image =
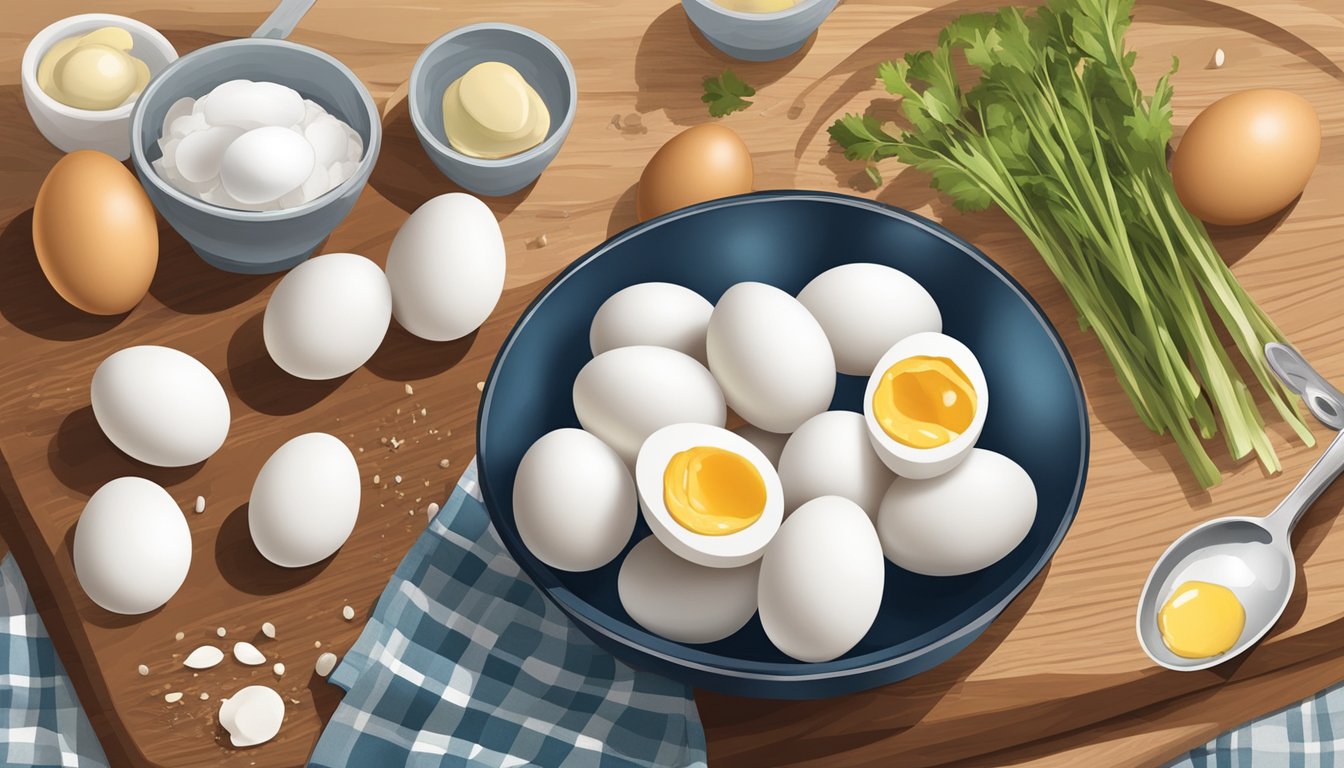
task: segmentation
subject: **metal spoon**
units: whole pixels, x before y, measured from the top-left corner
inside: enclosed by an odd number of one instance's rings
[[[1141,594],[1136,619],[1139,642],[1151,660],[1168,669],[1190,671],[1205,669],[1232,659],[1261,639],[1280,618],[1292,594],[1296,571],[1290,539],[1293,528],[1304,512],[1344,470],[1344,432],[1335,438],[1295,488],[1267,517],[1224,517],[1201,524],[1177,539],[1161,556],[1150,573]],[[1245,626],[1235,646],[1223,654],[1206,658],[1188,659],[1174,654],[1160,637],[1158,611],[1175,588],[1190,579],[1220,584],[1233,590],[1245,609]],[[1338,431],[1344,424],[1344,394],[1329,384],[1295,350],[1285,344],[1266,344],[1265,354],[1270,367],[1288,388],[1302,395],[1311,411],[1322,423]]]

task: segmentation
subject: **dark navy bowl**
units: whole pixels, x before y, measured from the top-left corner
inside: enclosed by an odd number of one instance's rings
[[[478,419],[478,470],[484,498],[498,533],[523,570],[594,641],[625,662],[700,687],[743,696],[796,699],[820,698],[877,687],[928,670],[969,645],[1043,568],[1063,538],[1078,508],[1086,475],[1089,439],[1085,401],[1072,361],[1053,327],[1026,291],[982,253],[938,225],[907,212],[862,199],[816,192],[765,192],[706,203],[641,224],[609,240],[559,274],[524,313],[502,347],[488,380]],[[1025,541],[1003,560],[974,574],[948,578],[921,576],[888,564],[882,605],[874,625],[859,644],[839,660],[808,664],[786,657],[769,642],[757,617],[728,639],[705,645],[678,644],[643,630],[622,608],[615,583],[623,555],[595,572],[573,573],[554,570],[531,555],[518,537],[511,504],[514,477],[522,455],[537,438],[554,428],[578,426],[570,395],[576,374],[591,357],[588,330],[597,307],[617,290],[645,281],[665,281],[687,286],[714,302],[729,286],[742,281],[763,281],[795,294],[818,273],[847,262],[879,262],[907,272],[929,290],[941,308],[945,332],[963,341],[978,356],[993,397],[979,445],[1008,455],[1031,475],[1039,495],[1037,517]],[[832,407],[860,411],[865,379],[841,375]],[[651,533],[641,519],[629,545]]]

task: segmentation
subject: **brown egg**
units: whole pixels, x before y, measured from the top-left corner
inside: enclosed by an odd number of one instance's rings
[[[57,293],[75,307],[92,314],[113,315],[129,311],[145,296],[156,269],[158,258],[158,236],[154,209],[135,176],[110,155],[91,150],[80,150],[65,156],[51,169],[38,192],[32,223],[34,249],[42,270]]]
[[[1240,225],[1258,221],[1284,208],[1303,191],[1319,157],[1322,130],[1313,105],[1291,92],[1269,89],[1257,89],[1236,93],[1214,102],[1195,118],[1180,141],[1170,163],[1177,196],[1193,215],[1211,224]]]
[[[700,202],[752,191],[753,171],[751,156],[746,146],[734,131],[717,124],[704,124],[687,129],[665,143],[654,155],[647,165],[638,183],[636,202],[637,216],[641,221]]]

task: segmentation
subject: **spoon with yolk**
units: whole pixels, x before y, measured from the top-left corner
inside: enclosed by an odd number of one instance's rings
[[[1344,470],[1344,431],[1334,439],[1294,489],[1266,517],[1228,516],[1202,523],[1176,540],[1156,562],[1141,593],[1135,623],[1141,646],[1154,662],[1171,670],[1188,671],[1206,669],[1236,657],[1262,638],[1280,618],[1293,591],[1296,571],[1290,536],[1297,521]],[[1333,387],[1316,387],[1311,391],[1313,413],[1344,414],[1344,406]],[[1297,355],[1293,369],[1315,381],[1324,381]],[[1266,352],[1279,357],[1297,353],[1281,344]],[[1271,366],[1283,379],[1283,360]],[[1302,389],[1284,377],[1285,384],[1296,391]],[[1338,424],[1324,423],[1338,430]]]

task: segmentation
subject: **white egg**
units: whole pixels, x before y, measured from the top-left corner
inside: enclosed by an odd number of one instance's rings
[[[382,270],[368,258],[350,253],[331,253],[305,261],[290,271],[277,285],[266,306],[263,324],[263,337],[270,356],[281,369],[299,378],[313,380],[333,379],[351,373],[370,359],[383,340],[391,320],[391,293]]]
[[[581,425],[613,448],[627,464],[632,466],[645,440],[658,429],[673,424],[691,422],[723,427],[726,419],[724,396],[711,373],[689,356],[663,347],[633,346],[614,349],[597,356],[582,368],[576,378],[573,390],[574,408]]]
[[[311,174],[314,164],[313,149],[303,137],[284,127],[268,126],[247,131],[232,142],[225,151],[220,164],[220,178],[223,186],[233,198],[241,202],[254,204],[272,201],[299,187]]]
[[[100,427],[114,445],[133,458],[154,466],[177,467],[196,464],[210,457],[223,443],[230,425],[230,408],[224,390],[212,372],[193,357],[177,350],[158,346],[136,346],[121,350],[107,357],[96,369],[91,382],[92,411]]]
[[[209,181],[219,175],[223,156],[231,144],[244,133],[241,129],[230,126],[217,126],[191,133],[182,138],[176,147],[170,162],[174,163],[178,174],[187,181],[198,183]],[[165,150],[165,161],[169,157]]]
[[[355,526],[360,506],[360,483],[358,466],[348,447],[331,434],[315,432],[300,435],[286,442],[267,459],[254,482],[248,506],[248,522],[252,540],[261,554],[276,565],[293,568],[307,566],[329,557],[343,545]]]
[[[706,363],[705,346],[706,331],[713,307],[706,299],[688,288],[668,283],[650,282],[630,286],[615,293],[601,305],[594,316],[590,331],[590,343],[594,356],[619,347],[644,345],[666,347],[693,357],[702,364]]]
[[[184,582],[190,566],[192,550],[191,534],[179,506],[164,489],[151,481],[136,477],[123,477],[108,482],[96,491],[86,504],[76,526],[73,547],[73,559],[77,577],[83,589],[94,602],[113,613],[140,614],[159,608],[172,597]]]
[[[894,564],[913,572],[931,576],[954,576],[981,570],[1002,559],[1022,542],[1034,522],[1038,497],[1031,477],[1011,459],[992,451],[976,448],[955,469],[929,480],[896,479],[882,502],[877,525],[885,554]]]
[[[877,455],[870,441],[863,415],[849,411],[827,411],[811,418],[789,437],[778,462],[778,469],[785,496],[786,514],[813,499],[823,496],[841,496],[855,503],[874,520],[883,497],[893,480],[893,474]]]
[[[746,439],[761,451],[777,469],[785,446],[789,438],[789,434],[784,434],[769,432],[749,424],[745,424],[732,430]]]
[[[231,125],[247,130],[270,126],[288,126],[302,121],[305,113],[303,98],[293,88],[272,82],[254,82],[246,80],[232,80],[216,86],[208,95],[208,101],[203,109],[204,118],[213,126]]]
[[[618,592],[622,604],[633,619],[644,628],[676,642],[695,644],[712,642],[728,637],[743,627],[757,611],[759,561],[737,568],[711,568],[695,564],[672,553],[652,535],[637,543],[624,560],[618,576]]]
[[[759,614],[766,634],[775,646],[790,657],[806,662],[821,662],[839,657],[853,648],[871,628],[880,608],[884,587],[884,565],[882,548],[870,519],[856,504],[840,497],[829,496],[809,501],[793,513],[783,524],[762,559],[758,593]]]
[[[759,559],[778,529],[783,518],[783,493],[777,473],[766,457],[743,437],[722,428],[698,423],[680,423],[664,427],[651,434],[640,449],[635,469],[635,483],[644,519],[660,542],[678,556],[700,565],[715,568],[737,568]],[[669,508],[666,492],[669,480],[682,485],[689,505],[701,514],[714,515],[722,502],[719,493],[738,491],[722,488],[726,482],[742,482],[742,474],[727,474],[722,466],[712,466],[693,459],[685,469],[680,469],[674,459],[684,452],[696,449],[716,449],[743,459],[758,476],[763,495],[759,517],[738,530],[705,532],[693,530],[682,523]]]
[[[520,462],[515,478],[512,498],[515,522],[520,536],[530,552],[547,565],[564,571],[586,571],[601,567],[616,557],[629,540],[636,522],[637,506],[634,484],[628,469],[612,449],[593,435],[578,429],[564,428],[547,433],[530,446]]]
[[[837,370],[844,374],[868,376],[883,354],[900,339],[918,332],[942,332],[942,318],[937,304],[925,288],[905,273],[883,265],[868,263],[852,263],[833,268],[818,275],[798,294],[798,298],[823,328],[834,352]]]
[[[974,354],[961,342],[942,333],[917,333],[899,341],[883,355],[870,378],[864,394],[864,414],[871,442],[880,459],[898,475],[915,479],[931,478],[950,470],[967,456],[981,433],[989,406],[989,392],[983,372]],[[879,422],[874,413],[874,398],[885,375],[896,364],[913,357],[921,357],[948,360],[964,374],[974,393],[974,413],[967,426],[945,443],[932,447],[915,447],[894,439]],[[904,414],[912,408],[916,410],[933,407],[931,402],[915,402],[900,410]],[[912,423],[919,423],[917,413],[909,418]],[[927,391],[922,383],[918,388]]]
[[[393,312],[398,322],[412,334],[431,341],[449,341],[468,335],[484,323],[496,305],[502,292],[506,267],[505,248],[499,225],[490,209],[479,199],[463,193],[448,193],[434,198],[421,205],[400,228],[391,244],[386,264],[386,271],[393,295]]]
[[[796,299],[775,287],[746,281],[732,286],[722,295],[709,320],[706,342],[709,367],[722,388],[727,404],[748,422],[770,432],[791,433],[809,418],[828,409],[836,386],[835,361],[824,331]]]

